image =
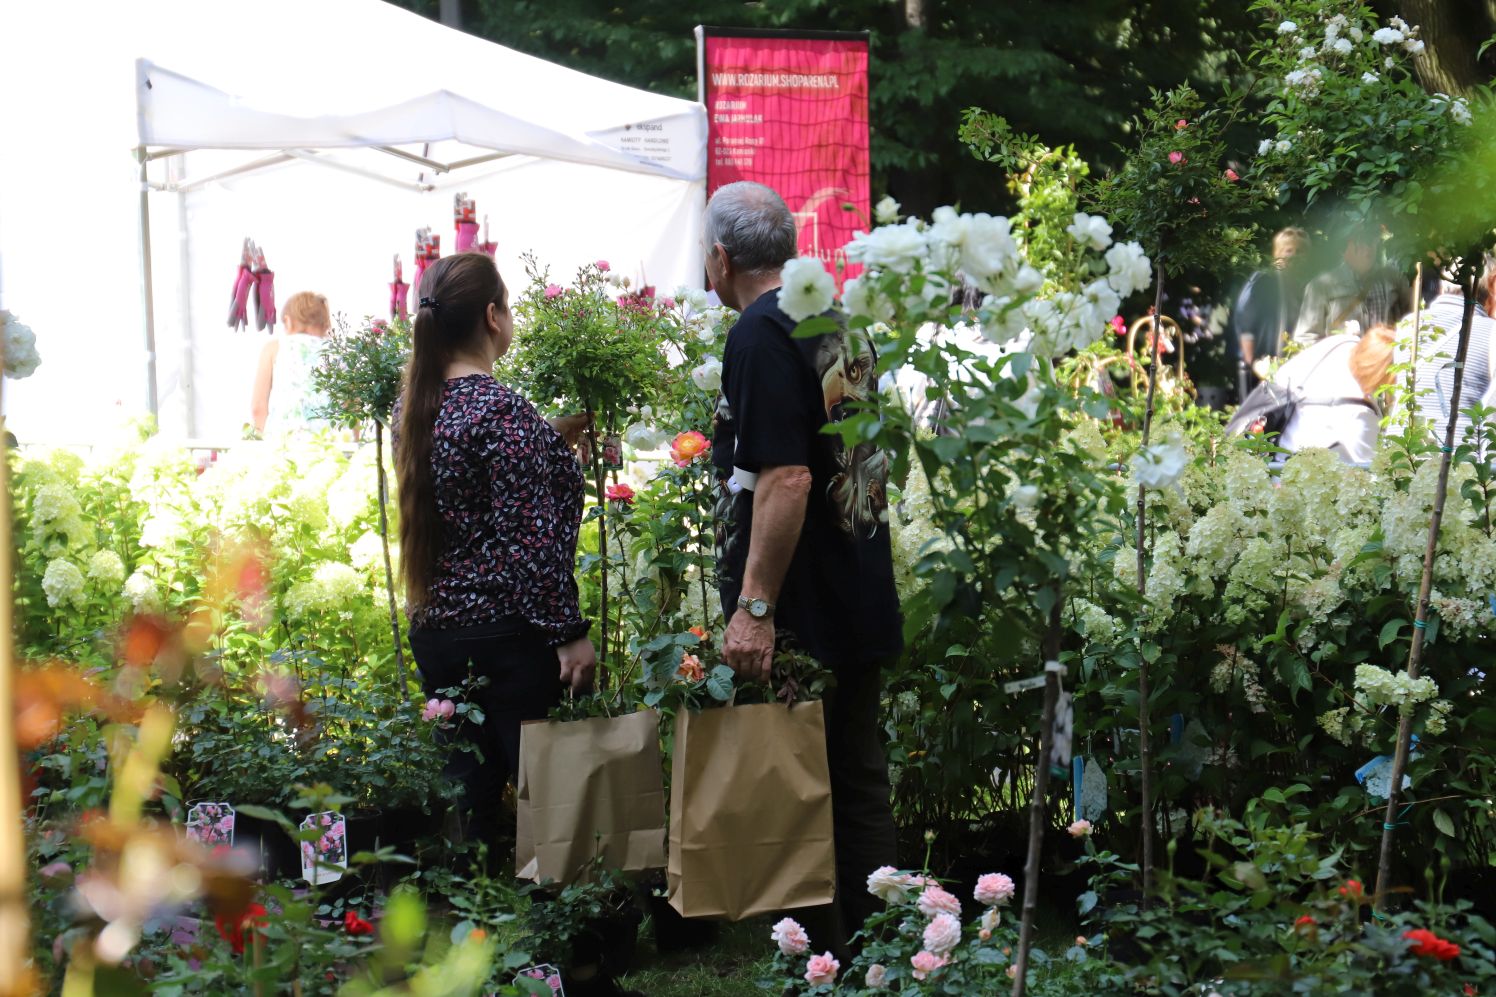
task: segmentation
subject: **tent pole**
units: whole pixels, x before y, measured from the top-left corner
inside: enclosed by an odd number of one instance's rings
[[[197,434],[195,403],[195,337],[192,316],[190,238],[188,219],[187,193],[179,190],[176,195],[178,211],[179,287],[179,316],[182,346],[182,370],[180,380],[185,409],[185,434],[189,439]],[[174,160],[177,175],[182,175],[186,169],[185,153],[180,153]]]
[[[140,230],[140,258],[147,375],[147,401],[149,414],[158,418],[158,393],[150,227],[148,171],[148,157],[146,147],[142,145],[136,149],[140,175],[139,208]]]

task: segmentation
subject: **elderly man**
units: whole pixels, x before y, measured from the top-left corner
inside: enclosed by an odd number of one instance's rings
[[[1258,359],[1279,356],[1285,336],[1290,334],[1299,314],[1304,288],[1303,268],[1304,256],[1309,244],[1308,235],[1302,228],[1290,227],[1279,231],[1273,238],[1271,266],[1255,272],[1247,281],[1237,300],[1233,316],[1239,340],[1241,361],[1245,369],[1251,370]]]
[[[727,338],[713,452],[722,485],[717,509],[719,589],[728,623],[723,642],[723,660],[745,679],[769,679],[776,643],[806,653],[833,671],[837,682],[824,698],[837,856],[837,910],[819,912],[810,932],[838,950],[877,905],[863,885],[872,870],[895,862],[895,836],[885,751],[879,723],[881,667],[903,649],[887,524],[887,455],[869,445],[848,446],[821,428],[844,417],[847,402],[876,402],[876,354],[867,335],[843,330],[811,338],[793,338],[794,322],[777,306],[781,267],[797,253],[795,220],[778,194],[761,184],[738,182],[719,188],[708,205],[705,238],[707,276],[725,304],[741,313]]]
[[[1356,321],[1362,331],[1374,325],[1394,325],[1408,312],[1411,293],[1410,283],[1394,270],[1377,264],[1377,234],[1375,229],[1363,226],[1352,230],[1348,236],[1341,264],[1315,278],[1308,284],[1294,331],[1294,340],[1302,346],[1308,346],[1346,327],[1347,322]]]

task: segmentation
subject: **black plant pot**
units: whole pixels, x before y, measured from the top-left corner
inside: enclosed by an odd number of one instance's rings
[[[299,875],[299,860],[297,847],[290,835],[274,822],[236,813],[235,818],[235,844],[253,851],[259,855],[259,870],[262,877],[267,880],[293,878]]]
[[[719,931],[718,922],[702,919],[688,919],[679,914],[669,903],[668,898],[650,893],[645,896],[645,908],[651,919],[656,950],[661,954],[668,954],[706,946],[715,940]]]
[[[379,845],[393,847],[406,854],[414,847],[438,835],[442,829],[443,816],[441,811],[433,807],[431,812],[427,812],[418,807],[402,807],[382,811],[378,819]]]
[[[639,929],[643,915],[634,907],[627,907],[590,922],[573,938],[570,969],[578,971],[596,967],[602,977],[625,975],[633,966],[637,951]]]

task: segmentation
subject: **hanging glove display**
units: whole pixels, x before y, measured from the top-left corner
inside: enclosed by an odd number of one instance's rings
[[[454,200],[455,252],[460,253],[469,251],[473,249],[477,238],[478,230],[475,201],[467,197],[465,193],[457,193]]]
[[[414,286],[419,290],[422,278],[426,269],[431,263],[440,258],[440,236],[433,233],[429,227],[424,227],[416,231],[416,268],[414,278]]]
[[[403,322],[408,320],[408,297],[409,285],[403,281],[403,271],[401,259],[399,254],[394,254],[393,281],[389,286],[390,294],[390,317]]]
[[[474,246],[477,250],[492,258],[495,256],[496,248],[496,243],[489,240],[489,235],[488,216],[485,215],[483,223],[483,240]]]
[[[267,330],[273,334],[277,319],[276,305],[274,291],[274,273],[267,267],[263,248],[255,247],[253,259],[253,272],[255,287],[255,299],[256,329]]]
[[[243,243],[241,260],[238,269],[231,294],[231,305],[227,324],[232,328],[243,329],[247,327],[247,309],[250,292],[255,282],[252,268],[254,247],[252,242],[247,236]]]

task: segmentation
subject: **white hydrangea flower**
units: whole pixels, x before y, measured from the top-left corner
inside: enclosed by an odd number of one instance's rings
[[[1430,677],[1409,678],[1406,672],[1394,673],[1374,665],[1362,664],[1355,668],[1354,685],[1359,695],[1372,705],[1395,706],[1402,710],[1408,710],[1419,703],[1434,699],[1438,694],[1438,686]]]
[[[368,571],[383,564],[383,547],[379,534],[371,529],[362,534],[349,548],[349,560],[355,568],[361,571]]]
[[[1290,20],[1284,20],[1278,26],[1277,33],[1281,35],[1292,34],[1298,30],[1298,25],[1294,22]]]
[[[59,558],[48,562],[41,583],[49,607],[56,609],[69,604],[80,608],[84,603],[84,575],[77,565],[66,559]]]
[[[1107,280],[1120,296],[1124,297],[1148,287],[1151,280],[1151,264],[1138,242],[1116,243],[1104,255],[1109,269]]]
[[[703,363],[694,368],[691,372],[691,378],[698,389],[709,392],[714,392],[720,389],[722,381],[722,362],[712,357],[707,357]]]
[[[1080,246],[1100,252],[1106,250],[1112,241],[1112,227],[1104,217],[1091,215],[1078,211],[1073,217],[1073,222],[1065,229]]]
[[[3,350],[4,374],[13,379],[21,379],[33,375],[41,362],[35,346],[35,334],[10,311],[0,309],[0,346]]]
[[[1032,509],[1037,505],[1040,495],[1040,489],[1034,485],[1021,485],[1014,488],[1011,496],[1013,505],[1019,509]]]
[[[1389,45],[1401,43],[1404,39],[1403,33],[1395,28],[1391,27],[1383,27],[1373,33],[1373,40],[1382,45]]]
[[[812,257],[799,257],[789,261],[784,266],[781,275],[783,283],[778,294],[778,306],[792,319],[799,322],[822,313],[831,307],[835,292],[835,281],[822,262]]]
[[[1447,730],[1447,720],[1453,709],[1453,703],[1447,700],[1434,700],[1430,705],[1430,712],[1425,725],[1426,732],[1430,735],[1442,735]]]
[[[164,605],[160,591],[155,582],[144,570],[137,569],[124,583],[123,594],[130,602],[135,611],[139,613],[151,613],[160,612]]]
[[[285,596],[285,610],[291,618],[303,618],[315,612],[337,612],[347,609],[354,601],[367,596],[365,579],[350,565],[336,562],[324,562],[316,567],[310,580],[294,584]]]
[[[875,220],[880,224],[893,224],[899,222],[901,205],[890,196],[885,195],[877,204],[874,209]]]
[[[87,574],[90,579],[110,587],[117,586],[125,580],[126,572],[123,561],[115,551],[106,549],[95,552],[90,560]]]

